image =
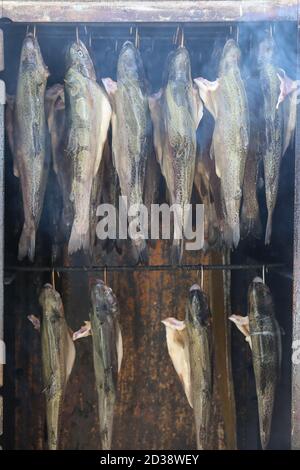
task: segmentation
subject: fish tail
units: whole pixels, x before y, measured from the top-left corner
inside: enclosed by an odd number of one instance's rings
[[[240,237],[240,230],[239,221],[235,223],[232,228],[232,237],[233,245],[236,249],[239,243]]]
[[[136,257],[138,263],[139,260],[142,264],[147,265],[149,262],[149,257],[148,252],[147,245],[145,240],[141,240],[143,241],[139,241],[133,244],[136,252]]]
[[[262,227],[259,215],[258,213],[255,217],[248,217],[244,215],[244,217],[242,214],[241,227],[241,233],[243,238],[247,238],[248,236],[252,236],[257,239],[260,239],[262,234]]]
[[[183,253],[183,240],[175,241],[174,239],[171,249],[171,264],[173,265],[177,265],[181,264],[182,257]]]
[[[265,245],[269,245],[270,244],[272,229],[272,211],[268,211],[268,215],[266,228],[265,237]]]
[[[32,263],[34,260],[35,253],[36,231],[34,223],[33,223],[29,225],[25,223],[24,224],[19,242],[18,256],[18,260],[22,260],[27,256]]]
[[[89,251],[90,238],[88,229],[86,233],[82,233],[77,230],[76,224],[73,223],[73,224],[69,241],[68,248],[68,252],[70,255],[82,249],[84,252],[88,253]]]

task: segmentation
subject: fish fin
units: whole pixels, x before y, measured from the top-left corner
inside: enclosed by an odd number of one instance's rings
[[[197,129],[203,116],[203,103],[200,97],[198,90],[198,88],[194,85],[192,90],[193,104],[194,104],[193,109],[193,114],[195,123],[195,127],[197,131]]]
[[[94,170],[94,178],[97,175],[100,165],[104,150],[106,145],[108,132],[111,120],[112,114],[112,108],[109,100],[106,94],[103,91],[102,95],[103,95],[101,102],[101,109],[98,109],[97,112],[100,112],[102,117],[100,129],[100,133],[99,137],[97,153],[95,161]]]
[[[72,333],[68,327],[66,334],[67,335],[66,342],[66,350],[65,352],[66,356],[65,360],[66,368],[66,372],[65,383],[67,383],[71,374],[73,367],[75,362],[76,352],[72,336],[73,336]]]
[[[249,344],[249,345],[252,350],[252,346],[251,339],[249,325],[249,318],[248,316],[244,316],[232,314],[229,318],[229,320],[233,322],[236,326],[242,333],[245,337],[245,339]]]
[[[216,120],[217,114],[217,102],[215,97],[215,93],[219,87],[219,80],[211,82],[201,77],[194,79],[195,84],[197,85],[200,97],[203,102],[205,106]]]
[[[19,178],[19,173],[18,169],[16,156],[14,154],[14,119],[14,107],[15,97],[7,94],[6,99],[6,105],[5,120],[6,132],[10,149],[13,157],[13,173],[15,177]]]
[[[121,366],[123,357],[123,342],[122,335],[119,323],[120,322],[116,321],[116,345],[118,361],[118,373],[120,373]]]
[[[181,382],[188,401],[190,406],[193,408],[192,400],[190,360],[188,342],[188,337],[185,322],[171,317],[162,321],[166,328],[166,336],[168,352],[176,372]]]
[[[178,244],[177,240],[173,241],[173,243],[171,247],[171,253],[170,257],[171,259],[171,263],[173,266],[178,265],[182,264],[181,263],[183,252],[183,243],[184,243],[183,239],[181,239]]]
[[[281,73],[277,73],[277,76],[280,82],[280,92],[276,106],[276,109],[278,109],[280,104],[285,100],[287,96],[295,91],[299,88],[300,82],[297,80],[293,80],[288,77],[283,69],[279,69]]]
[[[269,245],[271,240],[272,228],[272,222],[273,214],[270,210],[268,213],[266,229],[265,234],[265,245]]]
[[[157,160],[161,166],[162,165],[163,149],[162,121],[162,113],[160,100],[162,96],[162,89],[159,92],[149,97],[148,100],[150,113],[153,125],[153,136],[154,146]]]
[[[76,225],[74,222],[73,224],[69,241],[68,248],[68,252],[70,255],[82,249],[85,253],[89,253],[89,245],[90,239],[89,230],[84,234],[82,234],[77,231]]]
[[[117,82],[116,82],[110,78],[104,78],[103,77],[102,82],[106,91],[109,96],[114,96],[117,91],[118,87],[117,86]]]
[[[27,255],[29,259],[32,263],[34,260],[35,252],[36,232],[34,224],[31,224],[29,228],[26,223],[24,223],[21,235],[19,242],[18,253],[18,259],[19,261],[23,260]]]
[[[34,329],[40,332],[41,325],[40,323],[40,319],[34,315],[29,315],[28,314],[27,319],[30,321],[34,327]]]
[[[85,321],[84,324],[78,331],[74,332],[72,337],[73,341],[76,341],[78,339],[92,335],[91,324],[91,322],[89,321]]]

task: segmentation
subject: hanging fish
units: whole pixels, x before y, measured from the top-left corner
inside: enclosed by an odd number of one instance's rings
[[[194,80],[198,86],[200,96],[204,104],[215,120],[215,125],[211,150],[211,155],[215,160],[216,172],[221,181],[222,193],[225,205],[227,222],[231,230],[226,245],[237,247],[240,237],[240,229],[239,214],[241,202],[245,165],[249,142],[249,123],[247,98],[239,67],[240,51],[235,41],[231,39],[225,43],[219,66],[219,79],[212,83],[200,77]]]
[[[266,449],[269,443],[276,389],[280,377],[281,361],[281,331],[275,316],[273,301],[271,293],[269,289],[260,277],[256,277],[250,285],[248,292],[248,317],[233,316],[229,319],[234,321],[245,336],[251,347],[258,403],[260,434],[262,448]]]
[[[246,160],[243,187],[243,195],[241,215],[241,234],[242,238],[252,237],[260,239],[262,234],[262,228],[260,218],[260,213],[257,195],[258,182],[260,173],[260,165],[262,161],[262,143],[264,139],[264,132],[263,113],[261,108],[261,104],[263,100],[262,94],[259,89],[258,79],[252,78],[247,80],[246,85],[246,89],[249,106],[250,130],[250,137],[248,150],[248,154]]]
[[[193,408],[194,414],[198,449],[208,449],[208,443],[211,408],[213,381],[212,337],[211,313],[209,309],[207,297],[198,285],[193,285],[190,290],[186,310],[186,316],[185,321],[179,321],[173,318],[169,318],[163,321],[166,328],[166,334],[168,351],[176,371],[180,379],[190,406]]]
[[[65,126],[65,97],[64,86],[60,84],[56,84],[46,90],[46,112],[49,130],[51,138],[51,144],[53,163],[53,168],[56,175],[62,197],[63,205],[61,220],[66,235],[68,235],[73,221],[73,211],[72,204],[70,200],[71,187],[72,183],[72,175],[70,162],[64,148],[66,127]]]
[[[65,319],[63,306],[61,298],[58,292],[49,284],[45,284],[41,292],[39,300],[41,306],[43,310],[43,314],[41,327],[38,319],[32,315],[28,317],[36,329],[41,331],[42,353],[42,365],[44,389],[46,402],[46,412],[48,436],[48,444],[49,450],[57,450],[59,441],[60,420],[66,388],[75,360],[75,347],[72,338],[72,331],[69,329]]]
[[[70,199],[74,207],[74,218],[68,248],[69,255],[82,248],[86,253],[89,249],[90,202],[93,180],[96,176],[99,168],[111,118],[111,106],[104,90],[97,84],[94,66],[87,50],[82,41],[71,44],[67,54],[67,72],[65,78],[66,118],[66,151],[72,170],[72,185]]]
[[[165,178],[171,204],[177,204],[180,210],[176,218],[181,234],[181,239],[174,236],[171,257],[172,263],[177,264],[181,262],[183,251],[183,236],[182,229],[186,229],[187,221],[185,215],[184,206],[190,203],[194,177],[196,153],[196,131],[202,117],[203,111],[202,104],[191,78],[191,67],[189,53],[185,47],[181,46],[169,55],[164,74],[164,88],[148,99],[154,128],[154,143],[157,159],[160,165],[162,173]]]
[[[281,160],[292,138],[296,123],[296,104],[297,102],[296,93],[298,82],[294,82],[289,79],[282,70],[277,68],[275,64],[275,43],[273,37],[267,37],[259,44],[258,53],[258,65],[261,87],[263,95],[263,102],[264,126],[265,136],[263,144],[263,160],[266,200],[268,215],[265,236],[265,244],[270,244],[272,229],[272,218],[277,198]],[[289,94],[290,96],[285,104],[281,104]]]
[[[48,135],[46,125],[45,108],[44,104],[46,85],[49,74],[48,70],[44,63],[38,42],[36,37],[28,33],[23,42],[18,75],[17,88],[13,109],[11,99],[8,103],[7,122],[7,131],[10,145],[14,159],[14,175],[20,179],[22,193],[24,216],[24,224],[19,243],[18,259],[22,260],[27,256],[33,262],[35,254],[36,233],[39,223],[43,205],[49,165],[48,150]]]
[[[92,335],[93,343],[93,349],[94,367],[98,397],[98,403],[100,426],[100,434],[102,450],[110,450],[112,438],[114,410],[116,399],[118,379],[118,374],[120,371],[123,354],[122,336],[119,324],[119,309],[116,297],[110,288],[104,284],[102,280],[96,280],[91,289],[91,301],[92,307],[90,315],[90,321],[86,323],[78,332],[74,333],[73,338],[75,340],[85,336]]]
[[[103,80],[104,85],[111,99],[113,109],[112,126],[112,145],[114,165],[118,174],[122,196],[127,197],[128,207],[133,206],[140,207],[143,203],[146,165],[152,148],[152,128],[147,95],[147,90],[145,74],[141,56],[139,50],[128,40],[123,46],[120,52],[117,69],[117,83],[108,78]],[[138,257],[142,262],[147,262],[148,256],[145,237],[141,236],[132,241]],[[137,230],[144,228],[146,221],[142,220]],[[132,222],[133,218],[129,216],[127,221]]]

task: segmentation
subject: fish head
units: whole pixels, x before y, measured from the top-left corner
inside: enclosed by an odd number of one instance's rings
[[[229,39],[225,44],[223,50],[220,62],[220,65],[219,70],[220,74],[225,73],[230,69],[238,66],[240,60],[241,54],[240,50],[237,44],[233,39]]]
[[[74,68],[84,76],[91,79],[96,80],[96,75],[94,66],[92,60],[88,51],[86,47],[82,41],[78,40],[78,41],[72,43],[69,47],[67,51],[66,58],[66,63],[67,69]]]
[[[141,84],[145,84],[145,73],[143,64],[141,56],[139,51],[132,42],[126,41],[123,45],[120,52],[118,61],[117,70],[117,81],[120,82],[129,80],[130,81],[136,81]]]
[[[96,316],[101,323],[105,322],[108,316],[118,314],[118,307],[116,298],[111,288],[106,285],[102,280],[96,279],[91,282],[91,296],[93,311]]]
[[[195,326],[202,326],[200,327],[206,326],[210,323],[211,315],[209,308],[208,301],[206,294],[201,290],[198,284],[194,284],[190,289],[186,312],[186,321],[191,323]]]
[[[260,277],[255,277],[251,283],[249,287],[248,294],[248,298],[249,304],[256,307],[252,309],[249,308],[255,318],[260,318],[265,316],[269,316],[273,310],[272,305],[272,298],[271,293],[269,288],[263,281]]]
[[[51,284],[45,284],[40,294],[39,302],[43,309],[43,313],[44,317],[45,317],[51,321],[57,320],[59,318],[64,318],[64,313],[62,301],[59,293],[55,290]]]
[[[259,66],[262,66],[266,64],[271,63],[273,59],[274,49],[275,45],[274,40],[271,36],[268,36],[261,41],[258,46],[257,61]]]
[[[36,37],[34,37],[32,33],[28,33],[25,38],[23,42],[20,62],[22,71],[29,71],[33,72],[40,78],[42,83],[49,76],[49,72],[47,67],[44,62],[41,52],[39,44]]]
[[[188,51],[184,46],[179,46],[176,50],[171,52],[168,57],[167,62],[167,73],[166,73],[168,81],[174,81],[191,82],[191,68],[190,57]]]

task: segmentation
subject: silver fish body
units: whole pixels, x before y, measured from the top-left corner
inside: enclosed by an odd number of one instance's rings
[[[28,33],[24,40],[22,48],[13,116],[13,137],[12,141],[14,160],[14,175],[20,177],[24,214],[24,225],[19,244],[18,258],[21,260],[27,256],[33,262],[35,251],[36,232],[38,227],[43,206],[49,163],[47,156],[47,133],[44,101],[46,85],[49,74],[43,60],[37,39]]]
[[[197,449],[206,449],[208,445],[208,441],[210,421],[212,394],[212,389],[213,385],[212,381],[213,373],[212,346],[212,331],[211,314],[209,309],[207,296],[201,290],[198,285],[194,285],[190,290],[188,303],[186,309],[186,315],[185,322],[187,330],[190,363],[191,385],[191,396],[193,408],[197,438]]]
[[[113,427],[114,408],[116,400],[118,379],[118,373],[120,369],[122,358],[122,341],[118,319],[119,317],[119,310],[117,301],[111,289],[101,281],[97,279],[91,289],[91,297],[92,309],[90,315],[91,327],[93,342],[93,351],[94,367],[98,400],[98,405],[100,425],[100,437],[103,450],[109,450],[111,446]]]
[[[260,278],[255,278],[249,287],[248,296],[248,304],[249,326],[252,349],[252,354],[258,403],[259,419],[261,443],[263,450],[267,447],[269,442],[276,389],[280,375],[281,361],[281,334],[279,326],[275,317],[274,307],[272,297],[269,289]]]
[[[44,388],[46,403],[46,412],[48,436],[48,446],[50,450],[55,450],[58,448],[61,412],[67,383],[75,360],[75,349],[71,334],[65,319],[62,301],[58,292],[54,290],[50,284],[46,284],[42,290],[39,300],[43,310],[43,314],[41,330],[42,352],[42,365]]]
[[[80,41],[70,47],[67,57],[67,62],[70,66],[67,71],[65,79],[67,140],[66,145],[66,150],[72,170],[72,185],[70,197],[74,208],[74,218],[68,248],[69,255],[81,249],[87,252],[89,248],[90,237],[89,233],[90,211],[90,203],[93,181],[98,172],[106,139],[111,116],[111,108],[105,92],[96,82],[94,67],[85,46]]]

